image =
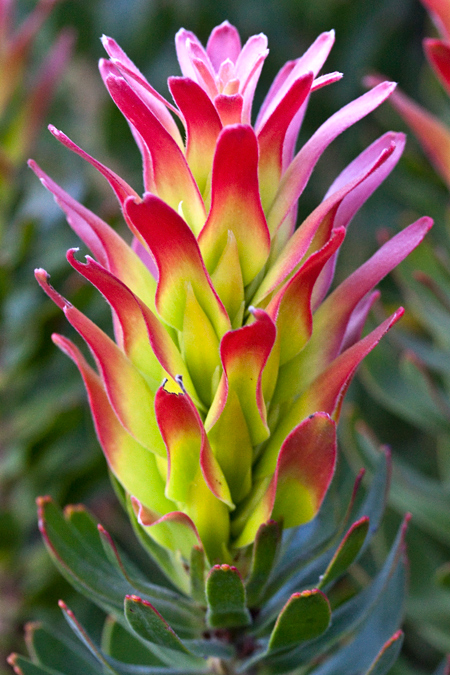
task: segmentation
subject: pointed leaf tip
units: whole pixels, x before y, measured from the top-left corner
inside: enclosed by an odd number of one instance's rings
[[[271,652],[292,647],[304,641],[311,640],[325,632],[329,625],[331,617],[331,610],[329,602],[324,593],[318,589],[312,589],[293,594],[280,612],[269,640],[268,651]]]
[[[125,596],[124,604],[125,616],[128,624],[137,635],[147,641],[167,649],[181,652],[189,655],[189,651],[182,642],[178,636],[151,603],[133,594]]]

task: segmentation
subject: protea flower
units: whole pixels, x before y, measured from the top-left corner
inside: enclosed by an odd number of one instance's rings
[[[402,117],[411,129],[431,162],[446,184],[450,187],[450,130],[447,125],[438,118],[401,91],[396,91],[390,101],[393,106]],[[425,8],[429,11],[441,38],[424,38],[423,46],[427,59],[447,93],[450,93],[450,22],[449,3],[445,0],[421,0]],[[368,86],[372,86],[383,79],[377,75],[371,75],[365,79]]]
[[[260,527],[272,519],[288,528],[306,523],[317,514],[333,475],[336,459],[336,425],[345,392],[359,363],[402,314],[402,308],[362,339],[364,321],[377,294],[372,288],[420,242],[432,222],[423,217],[387,242],[374,256],[329,294],[337,255],[352,216],[394,167],[404,147],[404,135],[390,132],[375,141],[338,176],[317,208],[295,229],[298,200],[320,155],[335,137],[381,104],[396,86],[386,81],[335,113],[295,155],[296,140],[310,95],[318,88],[338,81],[340,73],[318,76],[335,38],[332,32],[322,34],[301,58],[286,64],[278,74],[252,127],[252,98],[268,49],[265,35],[252,36],[242,48],[237,30],[226,21],[212,31],[206,50],[192,33],[180,29],[175,42],[182,75],[168,80],[176,107],[159,95],[111,38],[102,39],[110,59],[100,61],[100,71],[109,93],[126,118],[142,154],[145,192],[143,196],[53,127],[49,129],[62,143],[89,161],[105,176],[118,198],[133,240],[130,246],[105,223],[56,185],[34,162],[29,163],[66,214],[68,222],[96,257],[78,261],[75,248],[68,252],[68,262],[103,294],[113,311],[115,342],[52,288],[45,270],[36,270],[37,280],[89,346],[98,369],[94,371],[74,344],[59,334],[53,341],[76,362],[85,383],[97,434],[110,468],[130,499],[141,526],[153,540],[189,562],[193,546],[203,549],[209,562],[230,564],[253,542]],[[182,136],[174,115],[185,129]]]

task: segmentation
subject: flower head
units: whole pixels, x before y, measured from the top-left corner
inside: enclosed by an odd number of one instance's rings
[[[432,221],[423,217],[386,243],[372,258],[329,294],[336,258],[352,216],[397,163],[404,145],[403,134],[387,133],[365,150],[338,176],[317,208],[295,229],[297,202],[319,157],[336,136],[377,107],[395,88],[386,81],[335,113],[295,155],[296,140],[311,92],[340,78],[339,73],[317,77],[333,43],[334,33],[323,33],[302,57],[285,65],[275,79],[253,127],[250,123],[253,94],[268,49],[265,35],[252,36],[242,48],[237,30],[227,22],[214,29],[205,49],[193,34],[181,29],[175,42],[183,76],[168,78],[175,107],[157,93],[111,38],[102,38],[110,59],[100,61],[100,71],[109,92],[129,123],[143,158],[145,194],[142,198],[126,182],[52,127],[51,132],[64,144],[87,159],[106,177],[121,203],[124,217],[134,237],[131,247],[106,224],[56,185],[33,161],[31,165],[66,214],[70,225],[96,256],[80,263],[73,249],[67,253],[70,264],[101,291],[113,310],[115,342],[49,286],[47,272],[36,270],[37,280],[88,344],[97,365],[96,372],[68,339],[55,334],[54,342],[74,360],[83,376],[98,436],[111,469],[130,497],[140,523],[156,541],[188,558],[192,546],[202,545],[210,561],[230,562],[234,551],[252,543],[259,527],[272,517],[290,527],[305,523],[317,514],[333,475],[336,457],[336,425],[345,391],[360,361],[400,316],[401,309],[361,340],[364,321],[377,294],[372,288],[421,241]],[[173,116],[180,118],[185,132],[182,137]]]

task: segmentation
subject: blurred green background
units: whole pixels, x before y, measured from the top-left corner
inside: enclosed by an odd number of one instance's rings
[[[72,593],[57,574],[43,549],[36,526],[34,499],[41,494],[49,494],[62,505],[82,501],[119,537],[127,538],[125,519],[117,506],[95,438],[80,379],[72,363],[58,352],[49,338],[54,330],[75,338],[59,310],[40,292],[33,278],[34,267],[45,267],[57,289],[105,329],[110,330],[108,308],[93,290],[78,279],[64,258],[67,248],[80,245],[50,197],[26,166],[19,167],[12,197],[3,205],[0,256],[0,389],[2,417],[0,439],[0,664],[12,649],[20,649],[24,621],[45,617],[52,622],[60,620],[55,601]],[[142,190],[140,158],[126,123],[105,93],[96,64],[104,54],[99,38],[104,33],[115,38],[158,91],[167,95],[166,77],[179,73],[174,46],[174,34],[182,26],[195,32],[204,43],[213,27],[226,19],[237,26],[244,41],[253,33],[266,32],[270,48],[254,101],[256,111],[279,68],[288,60],[300,56],[322,30],[336,29],[336,41],[325,70],[344,72],[342,81],[314,93],[299,140],[302,144],[329,115],[363,92],[362,78],[369,72],[380,71],[444,120],[450,123],[450,104],[423,58],[421,40],[435,31],[419,0],[92,0],[60,0],[36,40],[22,89],[32,86],[34,68],[62,28],[71,27],[76,31],[75,50],[46,117],[90,153],[122,175],[138,191]],[[355,470],[365,461],[370,468],[370,454],[359,453],[352,422],[362,418],[381,442],[391,444],[396,460],[434,481],[423,499],[427,508],[428,493],[437,496],[436,511],[443,517],[441,531],[431,526],[434,516],[413,518],[410,540],[413,597],[408,616],[405,652],[396,672],[411,673],[432,672],[445,650],[450,650],[450,592],[438,587],[432,575],[450,558],[450,515],[442,516],[450,499],[450,469],[441,477],[441,463],[450,468],[450,414],[437,427],[419,423],[379,396],[376,385],[382,373],[375,359],[382,362],[393,354],[388,377],[395,381],[405,331],[433,349],[437,339],[419,319],[398,275],[381,284],[385,309],[408,302],[403,328],[383,345],[349,394],[341,449]],[[437,221],[428,247],[448,252],[447,223],[448,190],[423,155],[417,143],[410,137],[401,164],[355,217],[338,265],[337,281],[361,264],[377,248],[377,232],[388,230],[395,232],[425,213]],[[88,165],[58,144],[43,126],[31,156],[70,193],[109,222],[122,229],[118,206],[105,181]],[[299,218],[306,216],[322,198],[335,176],[365,147],[388,129],[406,129],[387,104],[338,138],[322,157],[300,202]],[[402,274],[406,277],[424,265],[432,276],[439,266],[432,255],[419,252]],[[416,507],[410,498],[395,498],[384,536],[388,539],[401,509]],[[94,627],[98,612],[79,599],[81,618]],[[34,0],[17,0],[18,23],[35,5]],[[448,374],[432,373],[446,398]]]

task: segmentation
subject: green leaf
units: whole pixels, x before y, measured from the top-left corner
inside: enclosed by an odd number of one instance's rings
[[[40,530],[49,551],[58,568],[68,581],[76,588],[107,611],[117,612],[122,611],[123,596],[130,591],[128,584],[118,576],[106,559],[104,552],[100,552],[98,545],[93,548],[88,540],[84,540],[80,533],[62,514],[50,498],[38,498]]]
[[[116,660],[126,663],[131,663],[136,665],[157,666],[162,666],[165,662],[160,659],[151,651],[149,647],[118,622],[116,618],[109,616],[106,620],[103,628],[101,644],[102,650],[105,654]]]
[[[12,654],[8,659],[8,663],[13,667],[16,674],[19,675],[66,675],[58,671],[48,669],[40,665],[34,663],[28,659],[17,654]],[[96,675],[101,675],[100,669]]]
[[[246,599],[245,588],[238,570],[234,567],[225,564],[223,565],[216,565],[211,569],[206,582],[206,594],[208,607],[207,614],[207,621],[209,626],[213,628],[229,628],[251,625],[251,617],[246,605]]]
[[[268,652],[289,648],[302,642],[316,638],[327,630],[331,617],[331,609],[327,597],[319,589],[314,589],[292,594],[278,617],[269,640]]]
[[[380,651],[375,660],[365,675],[386,675],[397,659],[399,653],[402,645],[404,636],[403,632],[399,630],[388,640]]]
[[[204,671],[198,665],[198,659],[192,667],[184,662],[182,668],[176,667],[175,668],[164,666],[139,666],[121,662],[104,654],[100,648],[93,642],[83,627],[78,621],[71,610],[60,600],[59,604],[69,625],[74,632],[101,665],[101,675],[148,675],[150,671],[152,675],[201,675]],[[164,662],[168,662],[166,651],[168,650],[161,649],[158,655],[166,655]],[[48,671],[54,675],[54,671]]]
[[[382,520],[387,501],[391,474],[391,456],[388,451],[380,452],[377,448],[377,464],[369,489],[362,504],[357,505],[355,499],[362,477],[361,472],[358,477],[343,521],[334,536],[317,550],[312,549],[308,546],[302,546],[301,540],[294,538],[288,550],[291,560],[282,566],[277,566],[272,576],[274,580],[270,583],[268,591],[279,586],[280,590],[269,603],[265,597],[265,603],[256,622],[259,630],[264,631],[276,617],[284,603],[287,595],[302,587],[314,585],[319,577],[328,566],[334,554],[338,544],[337,535],[343,531],[349,519],[358,520],[366,516],[370,519],[369,531],[360,553],[364,550],[377,530]],[[299,568],[296,574],[289,579],[288,569],[294,569]],[[306,548],[305,554],[302,548]],[[299,528],[299,533],[303,528]]]
[[[180,639],[169,625],[150,603],[134,595],[126,596],[124,606],[126,620],[135,633],[149,642],[170,649],[188,654],[189,652]]]
[[[246,583],[247,602],[250,607],[256,606],[268,582],[270,574],[277,558],[281,542],[282,527],[277,521],[270,521],[261,525],[256,535],[253,548],[251,567],[249,577]]]
[[[195,637],[202,628],[202,612],[187,599],[175,592],[146,582],[137,583],[137,589],[121,561],[117,559],[117,551],[103,529],[105,546],[109,547],[109,557],[107,557],[95,522],[82,507],[66,509],[67,520],[50,498],[39,498],[39,512],[40,528],[46,544],[58,568],[74,587],[106,611],[119,617],[123,616],[123,598],[138,591],[162,613],[187,637]]]
[[[374,350],[364,361],[360,374],[364,384],[371,396],[383,406],[405,420],[427,432],[435,434],[441,431],[448,431],[448,422],[438,408],[430,393],[428,383],[423,374],[412,361],[402,356],[399,363],[397,352],[386,342],[380,345],[380,350]],[[396,372],[396,377],[391,376]]]
[[[436,572],[436,579],[437,583],[445,588],[450,589],[450,561],[440,566]]]
[[[450,675],[450,655],[447,655],[439,665],[435,672],[434,671],[433,675]]]
[[[71,610],[67,606],[61,599],[58,604],[61,609],[68,624],[75,634],[101,665],[103,671],[112,675],[120,675],[120,671],[116,670],[112,667],[103,653],[94,643],[90,638]]]
[[[158,656],[170,665],[185,667],[190,669],[197,668],[196,672],[203,671],[206,667],[206,662],[202,659],[193,655],[187,648],[169,625],[150,603],[136,596],[126,596],[125,601],[125,617],[129,625],[137,635],[152,645],[153,649]]]
[[[356,559],[365,541],[368,532],[369,524],[369,518],[365,516],[351,526],[335,553],[326,570],[320,579],[319,588],[323,588],[327,584],[333,581],[346,572],[349,567]]]
[[[393,472],[390,499],[392,506],[402,514],[408,511],[413,514],[414,520],[421,528],[446,545],[450,545],[450,498],[448,493],[438,481],[417,471],[397,457]],[[358,432],[356,436],[359,448],[365,460],[373,464],[379,455],[379,451],[368,433]],[[371,530],[373,521],[371,517]]]
[[[57,637],[44,626],[38,623],[31,623],[26,626],[26,643],[31,656],[34,662],[56,671],[60,671],[68,675],[79,675],[81,672],[84,675],[98,675],[98,670],[97,664],[91,660],[90,654],[83,649],[79,642],[72,642],[65,638]]]
[[[84,546],[87,546],[101,558],[104,559],[104,552],[98,531],[98,522],[86,509],[83,505],[69,505],[64,508],[63,513],[65,519],[69,523],[76,529],[83,541]]]
[[[199,546],[194,546],[191,551],[190,566],[190,574],[191,590],[190,595],[196,602],[204,606],[206,605],[205,584],[205,555],[203,550]]]
[[[284,653],[272,655],[258,655],[249,659],[244,665],[248,668],[262,660],[269,664],[272,673],[284,673],[296,668],[301,664],[316,658],[328,650],[338,641],[349,636],[362,625],[365,620],[369,617],[377,605],[384,591],[388,594],[386,600],[389,605],[393,591],[389,587],[390,580],[397,573],[404,578],[404,565],[401,564],[407,523],[410,518],[406,518],[399,531],[389,554],[382,568],[369,586],[364,589],[350,600],[337,608],[333,613],[332,622],[326,633],[320,636],[311,643],[307,643]]]
[[[117,572],[127,580],[131,587],[137,590],[142,594],[151,599],[152,603],[158,603],[164,613],[171,613],[171,604],[176,607],[177,611],[175,613],[174,620],[179,622],[179,614],[183,607],[186,611],[185,618],[186,623],[190,623],[195,615],[198,620],[198,627],[200,628],[202,624],[202,613],[193,605],[192,601],[175,592],[158,585],[152,584],[142,577],[140,572],[124,553],[119,551],[113,539],[103,526],[99,524],[96,528],[97,538],[101,543],[103,551],[111,565],[117,570]]]
[[[354,639],[348,639],[326,660],[316,668],[314,675],[359,675],[366,672],[380,653],[380,646],[386,643],[398,629],[403,617],[404,603],[406,595],[406,563],[403,556],[377,601],[370,609],[368,614],[357,628]]]

